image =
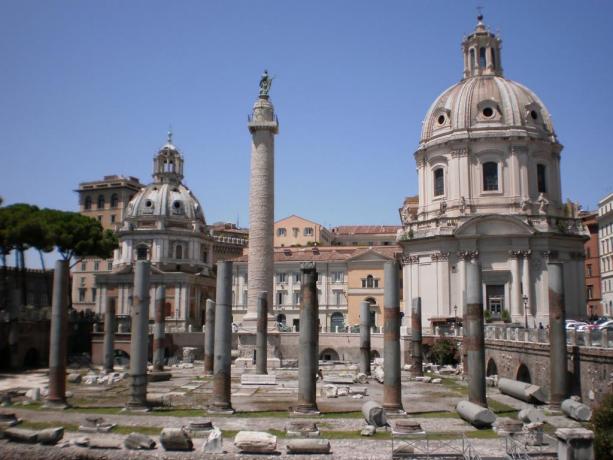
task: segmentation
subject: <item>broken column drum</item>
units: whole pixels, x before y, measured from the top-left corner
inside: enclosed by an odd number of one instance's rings
[[[131,310],[131,333],[130,356],[130,389],[131,393],[127,408],[147,408],[147,382],[148,342],[149,307],[150,299],[149,293],[151,265],[149,261],[139,260],[135,263],[134,276],[133,304]]]
[[[114,367],[114,342],[115,328],[116,302],[115,298],[108,298],[106,304],[104,323],[104,354],[103,359],[104,371],[108,373],[113,371]]]
[[[370,326],[370,302],[366,301],[362,301],[360,304],[360,372],[366,375],[371,375],[370,360],[371,347]]]
[[[470,255],[470,260],[466,264],[466,322],[464,328],[464,335],[463,344],[466,350],[469,390],[469,401],[487,408],[486,392],[485,363],[484,324],[482,298],[481,269],[477,258],[478,254],[475,252]]]
[[[214,366],[214,351],[215,329],[215,302],[210,299],[206,299],[205,320],[206,322],[205,327],[204,360],[204,371],[205,375],[212,375]]]
[[[400,321],[399,278],[399,271],[397,261],[389,261],[384,264],[384,384],[383,407],[387,413],[404,413],[401,400]]]
[[[165,350],[165,299],[166,295],[165,286],[161,285],[156,288],[154,320],[155,319],[154,327],[153,346],[153,371],[157,371],[160,372],[164,370]]]
[[[209,408],[209,412],[226,413],[233,413],[234,411],[231,405],[231,360],[232,338],[232,271],[233,263],[229,261],[222,261],[218,263],[216,292],[217,298],[215,316],[213,388],[212,403]]]
[[[301,292],[302,302],[300,314],[299,353],[298,368],[299,380],[297,412],[304,413],[319,413],[316,402],[316,381],[318,369],[318,319],[319,313],[317,293],[317,271],[313,262],[301,264],[302,277],[301,286]]]
[[[567,397],[567,350],[566,343],[565,312],[562,265],[558,263],[548,263],[547,267],[549,278],[549,314],[550,336],[550,407],[554,409],[559,409],[562,401]]]
[[[411,373],[413,377],[423,376],[422,349],[422,326],[421,303],[421,297],[417,297],[412,300],[411,321],[411,354],[412,362]]]
[[[64,260],[57,260],[54,269],[53,283],[50,344],[49,357],[49,392],[47,400],[49,405],[62,406],[66,406],[66,377],[67,355],[68,315],[68,280],[69,272],[68,261]]]
[[[257,318],[256,341],[256,374],[267,374],[267,334],[268,312],[268,297],[267,292],[263,291],[259,295],[257,299]]]

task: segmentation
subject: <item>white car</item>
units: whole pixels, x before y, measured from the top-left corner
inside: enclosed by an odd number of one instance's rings
[[[613,327],[613,320],[609,320],[599,324],[596,328],[597,330],[601,330],[606,328],[611,329],[609,328]]]

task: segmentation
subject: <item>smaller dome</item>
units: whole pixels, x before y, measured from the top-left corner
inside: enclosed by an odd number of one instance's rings
[[[517,136],[538,137],[557,142],[549,111],[535,93],[518,83],[496,75],[466,78],[443,92],[433,103],[427,113],[423,123],[420,143],[424,145],[440,139],[444,141],[466,137]]]
[[[130,202],[127,209],[126,220],[131,220],[144,217],[148,217],[158,219],[163,218],[175,220],[184,220],[190,222],[197,222],[204,225],[205,221],[203,210],[199,202],[188,188],[181,184],[163,183],[153,183],[141,189]]]

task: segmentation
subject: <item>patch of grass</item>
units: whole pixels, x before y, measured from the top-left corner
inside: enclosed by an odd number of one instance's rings
[[[93,407],[77,406],[73,406],[65,410],[71,412],[92,414],[113,415],[120,414],[123,408],[119,407]]]
[[[185,417],[198,417],[204,415],[205,411],[204,409],[175,408],[155,407],[150,412],[142,413],[142,415],[164,416]]]
[[[487,401],[489,409],[495,413],[499,415],[503,415],[508,417],[512,417],[517,415],[518,411],[512,407],[508,405],[498,401],[494,399],[488,398]]]
[[[468,395],[468,386],[460,384],[457,380],[447,377],[441,377],[441,384],[450,390],[464,396]]]
[[[161,428],[157,427],[133,426],[115,426],[111,431],[114,433],[127,435],[133,432],[135,432],[146,435],[151,436],[159,435],[161,431]]]
[[[322,413],[320,418],[329,419],[337,419],[337,418],[341,419],[345,418],[352,419],[359,419],[364,417],[361,411],[349,411],[347,412],[330,412]]]
[[[321,431],[321,437],[325,439],[352,439],[375,440],[387,440],[391,439],[391,433],[387,431],[377,431],[374,435],[369,437],[365,436],[361,436],[360,431]]]
[[[479,430],[467,432],[466,433],[466,437],[473,439],[495,439],[499,437],[497,433],[492,429],[483,429]]]
[[[287,410],[281,411],[243,411],[235,412],[234,417],[241,418],[261,418],[265,417],[276,418],[286,418],[290,416]]]
[[[409,417],[420,418],[434,419],[441,418],[456,418],[454,419],[460,418],[458,414],[454,412],[445,412],[442,411],[438,412],[422,412],[412,413],[408,414]]]

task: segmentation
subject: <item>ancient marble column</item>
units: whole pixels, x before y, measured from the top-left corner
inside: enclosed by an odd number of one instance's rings
[[[47,399],[47,405],[51,407],[63,408],[68,406],[66,399],[66,377],[67,355],[68,315],[68,284],[69,268],[67,260],[59,260],[55,263],[53,279],[53,284],[50,339],[49,360],[49,391]]]
[[[548,290],[549,304],[550,346],[550,408],[559,410],[561,402],[567,397],[568,386],[567,379],[567,356],[565,319],[565,310],[562,265],[559,263],[548,263],[547,266],[549,277],[549,286]]]
[[[487,408],[485,378],[485,355],[484,332],[484,319],[482,295],[481,268],[477,259],[478,254],[474,252],[466,263],[466,313],[465,317],[463,345],[466,351],[469,391],[469,401]]]
[[[104,322],[104,354],[103,361],[104,371],[108,373],[113,372],[114,366],[114,345],[116,306],[116,302],[115,298],[108,298],[106,304]]]
[[[370,326],[370,304],[367,300],[360,303],[360,372],[367,375],[371,375],[370,360],[371,347]]]
[[[205,375],[213,375],[214,365],[214,351],[215,329],[215,302],[211,299],[206,300],[205,316],[205,332],[204,355],[204,371]]]
[[[527,315],[532,314],[532,293],[531,284],[530,263],[530,259],[531,251],[529,250],[527,251],[523,251],[523,262],[522,277],[523,295],[526,295],[528,299],[527,306]],[[526,315],[524,311],[524,305],[522,300],[521,305],[521,314]]]
[[[218,263],[216,293],[215,330],[213,383],[212,403],[209,407],[209,412],[218,413],[234,413],[231,403],[231,361],[232,339],[232,271],[233,263],[229,261],[222,261]]]
[[[267,374],[267,337],[268,313],[267,292],[261,292],[257,300],[257,320],[256,343],[256,374]]]
[[[316,401],[316,381],[318,369],[318,319],[319,313],[317,293],[317,274],[315,263],[309,262],[301,264],[302,277],[301,290],[302,302],[300,314],[298,375],[299,378],[298,401],[295,411],[300,413],[315,414],[319,413]]]
[[[157,287],[155,297],[154,325],[153,346],[153,371],[157,372],[161,372],[164,370],[165,348],[165,306],[166,292],[164,284]]]
[[[399,288],[399,280],[398,265],[396,261],[389,261],[384,264],[384,385],[383,406],[386,413],[391,414],[395,414],[404,413],[402,406],[401,395],[401,372],[400,339],[400,311]]]
[[[422,330],[421,297],[412,299],[411,324],[411,352],[412,362],[411,375],[414,377],[423,376],[422,349]]]
[[[139,260],[135,263],[134,278],[133,301],[131,311],[131,333],[130,356],[130,399],[127,404],[128,409],[147,409],[147,373],[148,351],[148,331],[150,294],[149,296],[151,266],[149,261]]]
[[[249,232],[248,291],[248,300],[247,311],[243,319],[242,324],[245,329],[255,332],[257,328],[257,299],[261,292],[267,292],[267,304],[270,309],[273,304],[273,277],[274,269],[273,265],[274,201],[274,137],[278,132],[278,123],[274,112],[274,108],[267,94],[261,94],[253,106],[253,112],[249,120],[248,127],[252,137],[249,212],[250,227]],[[274,327],[274,317],[267,311],[267,321],[270,328]]]
[[[512,281],[511,284],[511,299],[509,312],[513,321],[516,321],[522,319],[521,314],[522,299],[521,290],[522,283],[520,275],[519,262],[520,251],[509,251],[510,264]]]

